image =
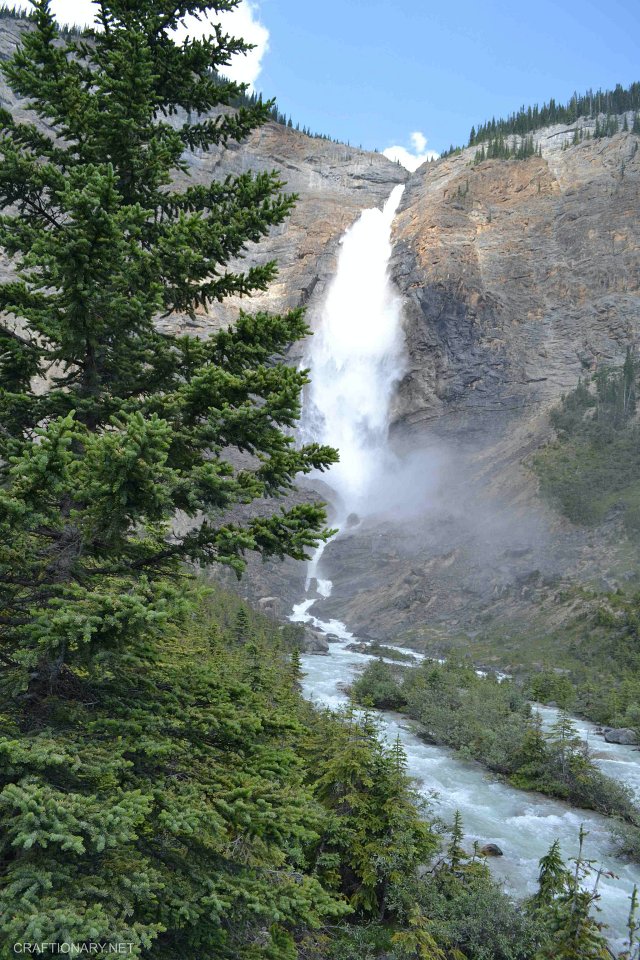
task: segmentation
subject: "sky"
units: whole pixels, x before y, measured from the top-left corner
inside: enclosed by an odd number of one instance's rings
[[[515,0],[458,0],[447,3],[419,0],[325,0],[320,4],[302,0],[242,0],[237,12],[225,15],[224,27],[258,46],[248,57],[236,59],[229,72],[270,98],[276,97],[280,109],[300,125],[365,148],[383,151],[411,167],[450,146],[466,143],[471,126],[552,97],[565,103],[573,92],[640,80],[640,59],[637,40],[640,35],[640,3],[636,0],[538,0],[534,3]],[[81,22],[91,16],[91,0],[52,0],[53,10],[63,22]]]

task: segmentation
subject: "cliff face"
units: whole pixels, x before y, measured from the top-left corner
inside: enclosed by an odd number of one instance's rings
[[[543,405],[576,383],[578,376],[599,362],[616,360],[637,334],[640,290],[640,221],[638,217],[640,170],[639,138],[627,133],[571,145],[572,128],[558,127],[537,134],[544,155],[523,161],[494,160],[473,165],[475,148],[421,169],[410,179],[397,222],[393,275],[405,296],[411,370],[400,391],[402,418],[415,424],[444,414],[475,422],[493,415],[497,403],[500,414]]]
[[[550,435],[548,408],[586,372],[602,363],[617,362],[640,335],[640,139],[629,133],[573,144],[575,127],[554,127],[535,135],[543,154],[524,161],[487,161],[474,166],[475,148],[424,166],[411,175],[382,156],[317,139],[270,122],[242,144],[220,152],[189,157],[191,179],[198,183],[248,170],[279,169],[287,191],[298,193],[299,201],[289,221],[248,254],[249,263],[278,260],[279,278],[266,293],[244,301],[231,300],[193,319],[177,316],[161,321],[166,327],[202,335],[237,316],[239,308],[281,310],[304,303],[313,326],[327,285],[335,270],[338,240],[364,207],[380,206],[397,183],[407,182],[395,227],[391,273],[404,299],[408,372],[398,387],[393,412],[392,441],[400,453],[423,451],[408,477],[414,507],[402,518],[377,517],[351,527],[325,550],[322,575],[334,579],[333,595],[317,603],[318,614],[346,620],[353,629],[382,638],[405,636],[437,638],[531,618],[569,582],[615,582],[638,573],[615,546],[615,517],[595,532],[573,527],[540,502],[528,459]],[[282,614],[303,591],[305,571],[300,563],[252,564],[245,588],[254,597],[277,596]],[[8,56],[28,24],[4,19],[0,24],[0,60]],[[20,116],[25,108],[0,81],[0,101]],[[292,347],[292,363],[304,355],[304,344]],[[581,120],[578,125],[593,130],[594,122]]]
[[[364,523],[329,546],[323,572],[336,582],[332,598],[317,605],[319,613],[345,616],[355,628],[385,638],[408,635],[429,640],[490,629],[519,629],[546,606],[560,622],[564,613],[554,603],[568,585],[582,583],[609,588],[638,575],[637,561],[619,538],[614,516],[595,531],[573,526],[541,503],[529,458],[550,436],[548,410],[580,377],[603,363],[621,363],[627,346],[640,338],[640,140],[629,133],[573,144],[574,127],[554,127],[535,136],[543,154],[524,161],[488,161],[474,166],[475,148],[422,167],[409,180],[396,222],[392,274],[404,298],[408,371],[398,389],[392,435],[399,451],[427,450],[421,466],[429,481],[414,474],[413,483],[425,483],[422,511],[403,523]]]
[[[190,176],[196,183],[252,171],[278,170],[284,185],[284,191],[298,195],[298,201],[289,219],[260,244],[248,248],[245,264],[277,260],[279,276],[266,293],[253,296],[250,301],[233,298],[197,318],[195,326],[205,332],[214,326],[234,319],[240,309],[280,311],[300,305],[308,306],[311,315],[321,301],[326,284],[335,271],[338,242],[343,233],[357,218],[363,208],[382,205],[395,185],[408,179],[406,170],[380,154],[367,152],[319,138],[312,138],[271,121],[255,132],[243,143],[215,153],[190,156]],[[193,321],[173,318],[171,326],[193,327]]]
[[[370,518],[344,532],[324,553],[321,574],[334,580],[332,597],[319,600],[314,608],[320,617],[339,617],[360,633],[382,638],[409,637],[432,644],[453,635],[472,637],[483,630],[518,630],[542,613],[557,626],[565,614],[559,598],[572,583],[610,588],[639,572],[626,545],[618,545],[615,517],[596,530],[574,527],[541,502],[529,459],[550,436],[548,409],[585,374],[601,364],[621,362],[628,344],[637,344],[640,333],[640,156],[638,138],[628,133],[573,145],[574,127],[556,127],[537,134],[543,154],[524,161],[489,161],[474,166],[475,148],[424,166],[409,178],[395,225],[391,272],[404,300],[408,370],[398,389],[393,412],[392,441],[403,456],[424,452],[407,476],[407,496],[417,501],[405,517]],[[250,582],[253,595],[277,593],[291,603],[302,592],[302,572],[293,564],[273,570],[253,569]]]

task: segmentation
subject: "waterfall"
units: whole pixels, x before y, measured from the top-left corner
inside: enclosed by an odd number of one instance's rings
[[[392,250],[391,227],[404,187],[396,186],[382,209],[366,209],[342,238],[336,273],[327,293],[318,328],[311,341],[306,362],[311,372],[311,382],[305,401],[301,432],[303,438],[338,447],[341,461],[328,472],[327,482],[337,495],[338,525],[352,512],[362,516],[376,507],[381,481],[393,462],[387,444],[390,409],[394,389],[404,371],[405,359],[401,322],[402,302],[388,274],[388,265]]]
[[[350,516],[360,518],[374,511],[384,500],[384,480],[393,471],[395,460],[387,445],[391,403],[395,386],[404,372],[405,356],[401,324],[402,302],[388,274],[388,265],[392,250],[391,228],[404,188],[401,184],[395,187],[382,209],[366,209],[341,238],[336,274],[329,288],[305,363],[310,367],[311,382],[305,399],[300,434],[303,441],[324,443],[338,448],[340,460],[324,478],[335,494],[335,525],[342,526]],[[307,593],[313,585],[319,597],[331,596],[332,582],[318,576],[319,564],[327,544],[321,543],[309,561],[305,589]],[[325,627],[308,613],[313,601],[307,599],[294,608],[293,618]],[[332,628],[342,634],[348,633],[344,625],[332,621]]]
[[[394,513],[419,487],[418,473],[396,460],[387,443],[393,391],[404,370],[401,303],[388,274],[392,222],[404,187],[396,187],[382,210],[366,210],[342,238],[336,275],[329,289],[306,362],[311,371],[311,385],[305,399],[301,437],[338,447],[341,460],[323,477],[336,496],[334,526],[341,526],[378,512],[387,504]],[[466,763],[449,750],[424,743],[395,715],[379,713],[380,733],[391,744],[399,736],[407,755],[408,768],[435,814],[449,821],[456,810],[461,811],[469,840],[497,842],[505,856],[490,863],[493,874],[515,895],[534,893],[537,863],[555,837],[560,839],[564,854],[574,854],[580,823],[588,829],[590,854],[605,866],[600,905],[613,945],[622,950],[630,891],[640,880],[638,867],[618,861],[610,839],[608,821],[599,815],[489,779],[478,765]],[[303,689],[306,697],[333,710],[349,702],[344,689],[367,663],[370,655],[355,651],[349,642],[357,639],[340,620],[321,620],[310,612],[315,602],[331,594],[332,581],[321,578],[321,563],[326,544],[320,544],[308,562],[305,596],[293,609],[290,620],[307,624],[343,642],[333,643],[329,657],[305,656]],[[640,790],[640,766],[631,750],[623,756],[619,747],[598,758],[599,764],[608,764],[607,772]]]

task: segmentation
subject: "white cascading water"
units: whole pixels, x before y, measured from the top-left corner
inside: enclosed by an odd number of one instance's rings
[[[404,370],[400,299],[388,275],[392,223],[404,188],[396,187],[382,210],[366,210],[343,237],[336,275],[330,289],[306,361],[313,379],[305,400],[301,437],[338,447],[341,460],[323,478],[335,493],[337,515],[333,525],[340,527],[351,512],[361,517],[377,512],[388,497],[388,477],[402,471],[388,445],[388,424],[394,389]],[[523,896],[535,891],[538,861],[557,837],[565,856],[575,855],[580,824],[589,832],[586,854],[600,863],[609,874],[600,879],[601,919],[608,924],[612,944],[621,949],[633,884],[640,884],[640,869],[614,857],[609,822],[602,816],[489,779],[480,766],[462,761],[452,751],[425,743],[397,716],[380,713],[380,734],[392,743],[399,736],[406,751],[409,771],[436,814],[449,821],[459,809],[470,841],[496,842],[505,856],[491,861],[493,871],[514,895]],[[305,598],[294,607],[290,620],[305,623],[344,642],[333,642],[329,656],[303,656],[304,695],[327,707],[338,708],[349,703],[343,689],[368,662],[367,655],[347,649],[345,642],[357,639],[340,620],[321,620],[310,613],[311,606],[331,593],[331,581],[320,576],[325,544],[320,545],[308,563]],[[595,747],[594,760],[607,774],[628,784],[640,795],[640,755],[631,748],[605,744],[592,725],[580,722],[579,731]],[[543,720],[550,723],[554,712],[545,710]]]
[[[396,385],[404,370],[405,360],[401,323],[402,301],[387,273],[391,250],[391,227],[404,187],[396,186],[382,209],[367,209],[342,238],[336,274],[329,288],[317,331],[311,340],[307,362],[311,371],[311,383],[306,397],[301,430],[302,436],[338,447],[341,461],[331,469],[327,481],[337,495],[339,514],[363,514],[370,511],[384,473],[393,464],[387,441],[390,407]]]
[[[405,187],[399,185],[394,188],[384,207],[365,210],[342,238],[336,274],[327,295],[306,361],[311,371],[311,383],[305,400],[300,432],[301,440],[330,444],[340,451],[340,462],[331,468],[325,479],[336,495],[334,525],[340,527],[350,514],[360,517],[374,510],[384,476],[393,468],[394,460],[387,443],[390,407],[395,387],[404,370],[404,354],[401,324],[402,302],[388,275],[388,263],[392,252],[391,227]],[[331,595],[332,581],[319,577],[319,565],[327,544],[323,543],[316,550],[308,565],[306,591],[314,584],[318,596],[327,597]],[[307,612],[314,601],[307,599],[295,607],[293,618],[324,626]],[[352,637],[342,623],[331,621],[331,630],[346,639]]]

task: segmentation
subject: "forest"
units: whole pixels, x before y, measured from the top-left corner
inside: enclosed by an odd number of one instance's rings
[[[553,98],[547,103],[527,107],[523,106],[506,118],[500,119],[493,118],[471,129],[468,146],[478,145],[487,140],[493,140],[499,135],[505,136],[513,134],[523,137],[540,128],[557,124],[570,124],[581,118],[595,118],[603,114],[609,117],[631,111],[636,112],[640,110],[640,82],[635,82],[624,88],[619,84],[612,90],[588,91],[580,95],[575,92],[566,104],[559,104]]]

